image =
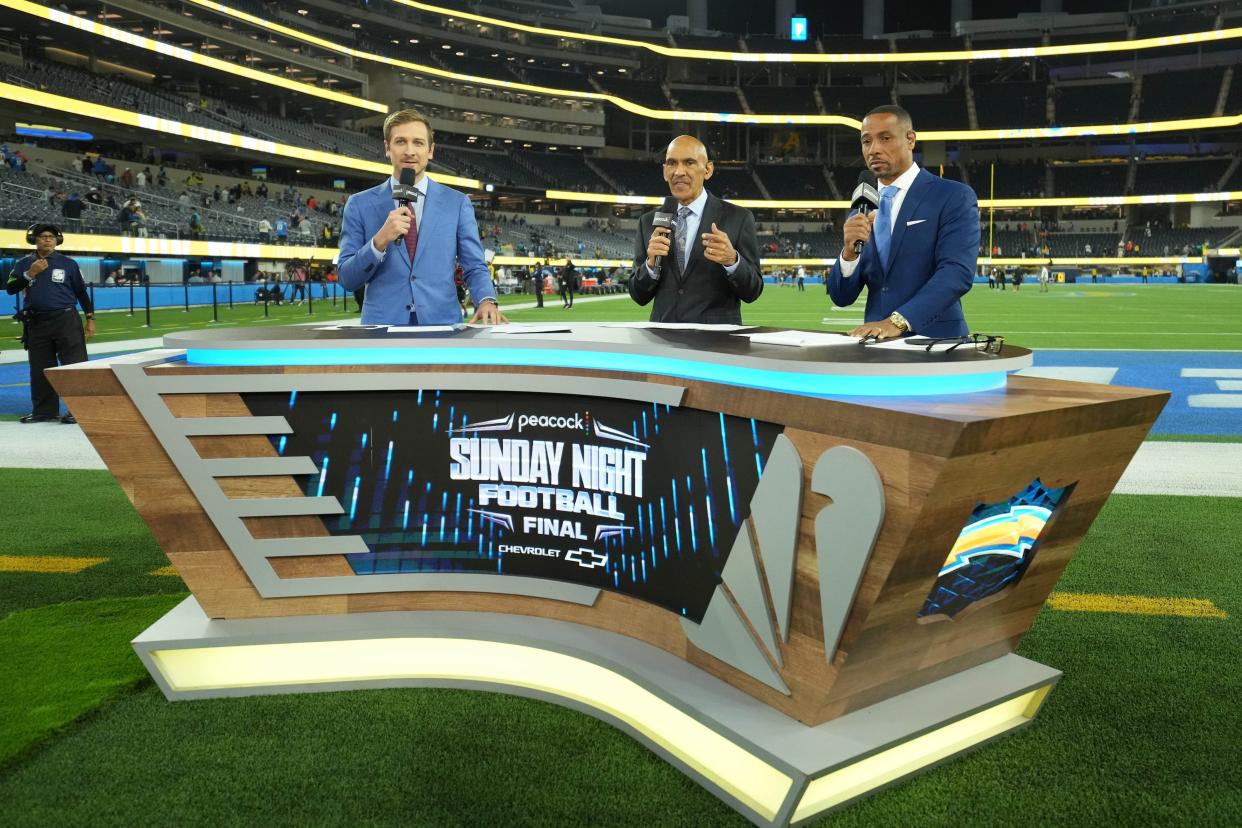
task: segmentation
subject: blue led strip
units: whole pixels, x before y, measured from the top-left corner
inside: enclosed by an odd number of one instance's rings
[[[599,370],[605,357],[607,370],[663,375],[808,396],[927,396],[971,393],[1005,387],[1005,371],[932,376],[914,374],[873,376],[794,373],[742,366],[717,364],[652,355],[585,351],[448,347],[407,348],[401,347],[355,348],[218,350],[195,348],[187,349],[187,363],[210,366],[440,365],[445,364],[574,368]],[[919,365],[910,365],[912,371],[918,371]]]

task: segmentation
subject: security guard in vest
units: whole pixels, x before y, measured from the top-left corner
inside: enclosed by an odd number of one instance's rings
[[[52,422],[58,419],[65,424],[77,423],[72,413],[60,417],[60,399],[43,372],[48,368],[82,362],[87,359],[85,338],[95,334],[94,309],[78,265],[70,258],[56,251],[56,247],[64,242],[60,228],[52,224],[40,223],[28,228],[26,242],[35,245],[35,253],[18,259],[7,279],[6,290],[11,295],[26,290],[26,304],[23,310],[24,333],[23,340],[28,351],[32,405],[32,413],[20,419],[22,423]],[[86,316],[85,331],[74,306],[80,302]]]

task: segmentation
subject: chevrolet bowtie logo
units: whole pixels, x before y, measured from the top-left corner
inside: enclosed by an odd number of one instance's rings
[[[585,568],[593,568],[606,566],[608,557],[606,553],[598,553],[593,550],[584,548],[580,549],[569,550],[565,556],[565,560],[569,562],[573,562]]]

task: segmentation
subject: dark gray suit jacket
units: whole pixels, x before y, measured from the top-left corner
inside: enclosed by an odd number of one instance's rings
[[[636,240],[635,261],[629,291],[633,300],[643,307],[654,300],[650,322],[724,323],[741,324],[740,302],[754,302],[762,292],[763,283],[759,267],[759,254],[754,217],[749,211],[709,194],[684,274],[678,267],[671,252],[662,262],[659,280],[653,279],[648,273],[645,262],[655,211],[648,212],[640,218]],[[710,230],[713,223],[726,233],[741,259],[732,275],[726,274],[724,267],[705,258],[701,235]]]

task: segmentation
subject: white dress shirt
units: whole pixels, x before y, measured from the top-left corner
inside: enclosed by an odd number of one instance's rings
[[[685,238],[687,263],[692,252],[699,230],[703,214],[708,197],[708,191],[704,188],[696,199],[688,205],[681,205],[689,208],[690,212],[685,218],[686,232]],[[740,264],[740,254],[737,254],[737,258],[732,265],[724,266],[726,273],[731,275]],[[660,277],[660,273],[652,269],[648,262],[646,266],[648,274],[657,281]],[[676,255],[675,246],[670,233],[670,255]]]
[[[910,167],[889,185],[882,186],[895,186],[899,188],[898,192],[893,196],[890,219],[890,239],[893,237],[899,214],[906,194],[921,170],[916,163],[912,163]],[[856,269],[861,258],[860,256],[851,261],[846,260],[843,256],[839,258],[842,277],[849,278]]]
[[[420,195],[417,201],[410,205],[414,213],[416,226],[421,229],[424,208],[426,201],[428,176],[425,174],[416,181],[414,186]],[[379,251],[375,246],[374,237],[370,244],[372,251],[378,260],[382,263],[387,251],[387,246],[384,251]],[[390,176],[389,185],[390,193],[394,185],[399,184],[399,180]],[[398,201],[393,198],[393,208],[400,206]]]

